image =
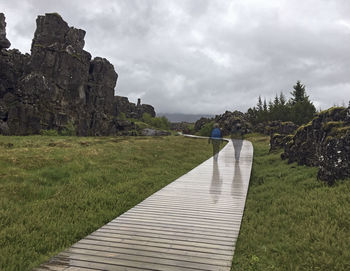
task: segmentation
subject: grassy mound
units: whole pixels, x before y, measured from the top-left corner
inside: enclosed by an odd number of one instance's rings
[[[350,270],[350,181],[338,182],[334,187],[330,187],[322,182],[316,180],[317,168],[288,164],[280,159],[281,152],[269,153],[269,137],[254,135],[247,139],[252,141],[254,146],[254,161],[251,180],[241,230],[236,247],[232,271],[271,270]]]
[[[204,140],[179,137],[150,138],[142,137],[119,137],[93,138],[46,136],[10,137],[0,136],[0,270],[30,270],[53,255],[63,250],[132,207],[150,195],[210,157],[212,153],[211,146]]]

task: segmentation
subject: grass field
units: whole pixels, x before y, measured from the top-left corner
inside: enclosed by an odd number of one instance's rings
[[[268,154],[268,137],[256,135],[247,138],[253,142],[254,148],[254,161],[251,180],[241,230],[236,247],[233,263],[232,271],[267,270],[325,270],[329,271],[340,270],[350,270],[350,180],[339,182],[333,187],[329,187],[316,179],[317,168],[310,168],[287,163],[279,158],[280,152]]]
[[[99,138],[32,136],[24,137],[8,137],[0,136],[0,271],[29,270],[95,230],[135,205],[173,180],[182,175],[211,156],[211,149],[206,140],[184,138],[175,136],[155,138],[134,137],[130,138],[115,138],[111,137]]]
[[[205,140],[198,140],[179,137],[149,138],[140,137],[126,138],[96,138],[35,136],[25,137],[0,137],[0,270],[30,270],[36,266],[132,207],[156,191],[203,161],[211,155],[211,149]],[[254,143],[254,161],[252,174],[241,231],[236,247],[232,271],[271,270],[350,270],[350,180],[339,182],[332,188],[316,180],[316,169],[287,163],[279,158],[280,152],[268,154],[268,137],[257,135],[247,137]]]

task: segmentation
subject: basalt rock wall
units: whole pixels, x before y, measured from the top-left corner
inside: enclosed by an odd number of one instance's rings
[[[284,152],[281,157],[289,162],[296,162],[301,165],[315,166],[319,166],[318,178],[332,184],[335,180],[349,178],[350,174],[350,108],[334,107],[318,114],[311,122],[306,125],[299,127],[294,136],[288,138],[284,146]]]
[[[269,121],[267,122],[257,124],[254,128],[254,131],[260,133],[268,135],[278,134],[282,135],[293,134],[297,129],[298,127],[299,126],[290,121],[283,122],[281,121]]]
[[[30,55],[21,53],[17,50],[6,50],[11,45],[6,38],[4,15],[0,13],[0,134],[17,135],[37,134],[42,130],[54,129],[60,131],[64,130],[68,126],[74,126],[77,135],[114,135],[122,131],[124,135],[130,125],[125,121],[121,121],[117,118],[120,106],[114,92],[118,76],[112,64],[104,58],[97,57],[92,59],[91,54],[84,50],[84,41],[85,31],[71,27],[56,12],[39,16],[36,21],[37,26],[32,43]],[[146,105],[141,105],[135,111],[139,113],[152,111],[155,115],[153,107]]]

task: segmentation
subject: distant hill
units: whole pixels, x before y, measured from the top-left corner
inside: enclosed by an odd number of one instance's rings
[[[202,117],[210,118],[215,117],[214,115],[198,114],[191,114],[173,113],[157,113],[157,117],[165,116],[170,122],[186,122],[193,123],[195,122]]]

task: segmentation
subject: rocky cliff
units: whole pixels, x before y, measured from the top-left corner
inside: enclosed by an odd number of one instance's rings
[[[132,104],[125,100],[122,106],[118,97],[113,96],[118,76],[112,64],[104,58],[97,57],[92,59],[91,54],[84,50],[84,41],[85,31],[71,27],[55,12],[44,16],[38,16],[36,22],[37,26],[32,43],[30,55],[23,55],[17,50],[7,50],[10,44],[6,37],[4,14],[0,14],[0,134],[19,135],[35,134],[43,130],[54,129],[60,131],[64,130],[67,126],[74,127],[77,135],[113,135],[126,132],[131,124],[124,120],[119,120],[117,116],[129,105],[130,111],[124,113],[137,118],[146,111],[155,116],[154,107],[147,105],[139,105],[134,108]]]

